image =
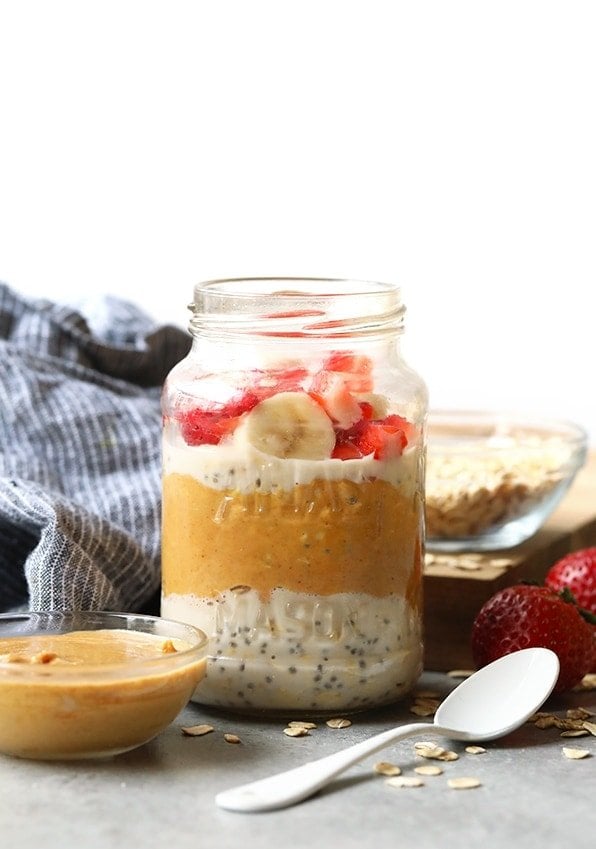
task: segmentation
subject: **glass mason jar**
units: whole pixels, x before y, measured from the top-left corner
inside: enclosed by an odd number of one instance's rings
[[[404,311],[398,287],[387,284],[339,280],[279,278],[212,281],[195,286],[191,324],[192,350],[169,374],[163,389],[163,488],[162,615],[198,626],[210,636],[208,670],[194,697],[199,703],[249,713],[316,715],[361,710],[397,700],[411,690],[422,670],[422,582],[426,389],[422,379],[405,364],[398,351]]]

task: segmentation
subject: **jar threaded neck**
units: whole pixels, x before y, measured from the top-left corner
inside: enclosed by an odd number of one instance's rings
[[[246,335],[283,337],[332,338],[374,336],[399,333],[403,330],[404,308],[399,287],[393,284],[343,279],[276,277],[213,280],[195,285],[193,302],[188,306],[192,313],[189,329],[194,337],[213,334],[228,336]]]

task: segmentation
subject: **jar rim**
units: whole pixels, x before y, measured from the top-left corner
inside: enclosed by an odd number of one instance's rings
[[[260,336],[320,338],[339,338],[354,335],[367,337],[402,332],[405,309],[401,299],[401,288],[395,284],[337,278],[309,277],[247,277],[217,279],[197,284],[194,289],[194,300],[189,306],[192,316],[189,328],[192,336],[209,335],[217,332],[226,336]]]
[[[394,283],[365,279],[353,278],[306,276],[262,276],[215,278],[197,283],[194,287],[195,302],[200,293],[214,293],[224,298],[258,299],[268,295],[290,300],[297,297],[344,298],[357,296],[393,294],[399,297],[401,293],[401,287]],[[286,289],[274,290],[270,288],[274,283],[285,284],[309,284],[313,289]],[[246,290],[238,284],[265,284],[262,289]],[[325,285],[346,287],[328,292],[315,290],[320,289]]]

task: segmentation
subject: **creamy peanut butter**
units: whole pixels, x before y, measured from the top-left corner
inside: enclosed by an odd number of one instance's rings
[[[0,639],[0,751],[22,757],[45,759],[66,759],[116,754],[135,747],[151,739],[164,729],[188,701],[197,684],[205,674],[205,659],[189,659],[181,654],[192,647],[184,641],[134,631],[103,629],[60,634],[41,634]]]
[[[277,586],[293,591],[325,596],[337,593],[363,593],[380,598],[392,595],[405,596],[414,608],[419,604],[420,574],[412,572],[412,563],[420,563],[419,522],[420,511],[417,493],[406,493],[380,478],[359,483],[348,480],[330,481],[321,480],[297,485],[291,490],[243,493],[231,490],[216,490],[203,485],[191,476],[174,473],[165,476],[163,484],[163,595],[193,593],[200,597],[213,596],[239,584],[255,589],[265,600]],[[306,521],[311,514],[317,521]]]

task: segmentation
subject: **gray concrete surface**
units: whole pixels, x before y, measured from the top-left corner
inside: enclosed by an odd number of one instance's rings
[[[281,732],[286,723],[219,714],[190,704],[170,727],[153,742],[133,752],[103,761],[44,763],[0,757],[0,846],[14,849],[106,849],[112,847],[175,849],[256,849],[265,848],[320,849],[330,847],[369,849],[457,847],[510,847],[514,849],[592,849],[596,844],[596,736],[565,740],[556,729],[540,730],[529,724],[501,740],[485,744],[486,754],[468,755],[463,744],[436,740],[461,754],[459,760],[445,764],[442,776],[425,778],[424,787],[399,789],[387,786],[383,777],[373,773],[372,764],[381,759],[399,764],[406,775],[421,761],[414,756],[414,739],[403,741],[357,766],[312,799],[290,809],[262,814],[238,814],[217,809],[213,800],[217,791],[322,756],[399,723],[413,720],[406,703],[352,717],[352,727],[334,731],[322,723],[306,738],[289,738]],[[550,699],[546,708],[563,712],[567,707],[581,705],[596,712],[596,692]],[[447,777],[469,775],[479,777],[483,786],[473,790],[449,790]],[[183,737],[180,724],[211,723],[217,730],[203,738]],[[448,677],[425,673],[419,685],[447,692],[454,684]],[[568,761],[562,754],[563,745],[587,747],[592,755],[584,760]],[[238,746],[224,741],[224,732],[238,733],[242,741]]]

